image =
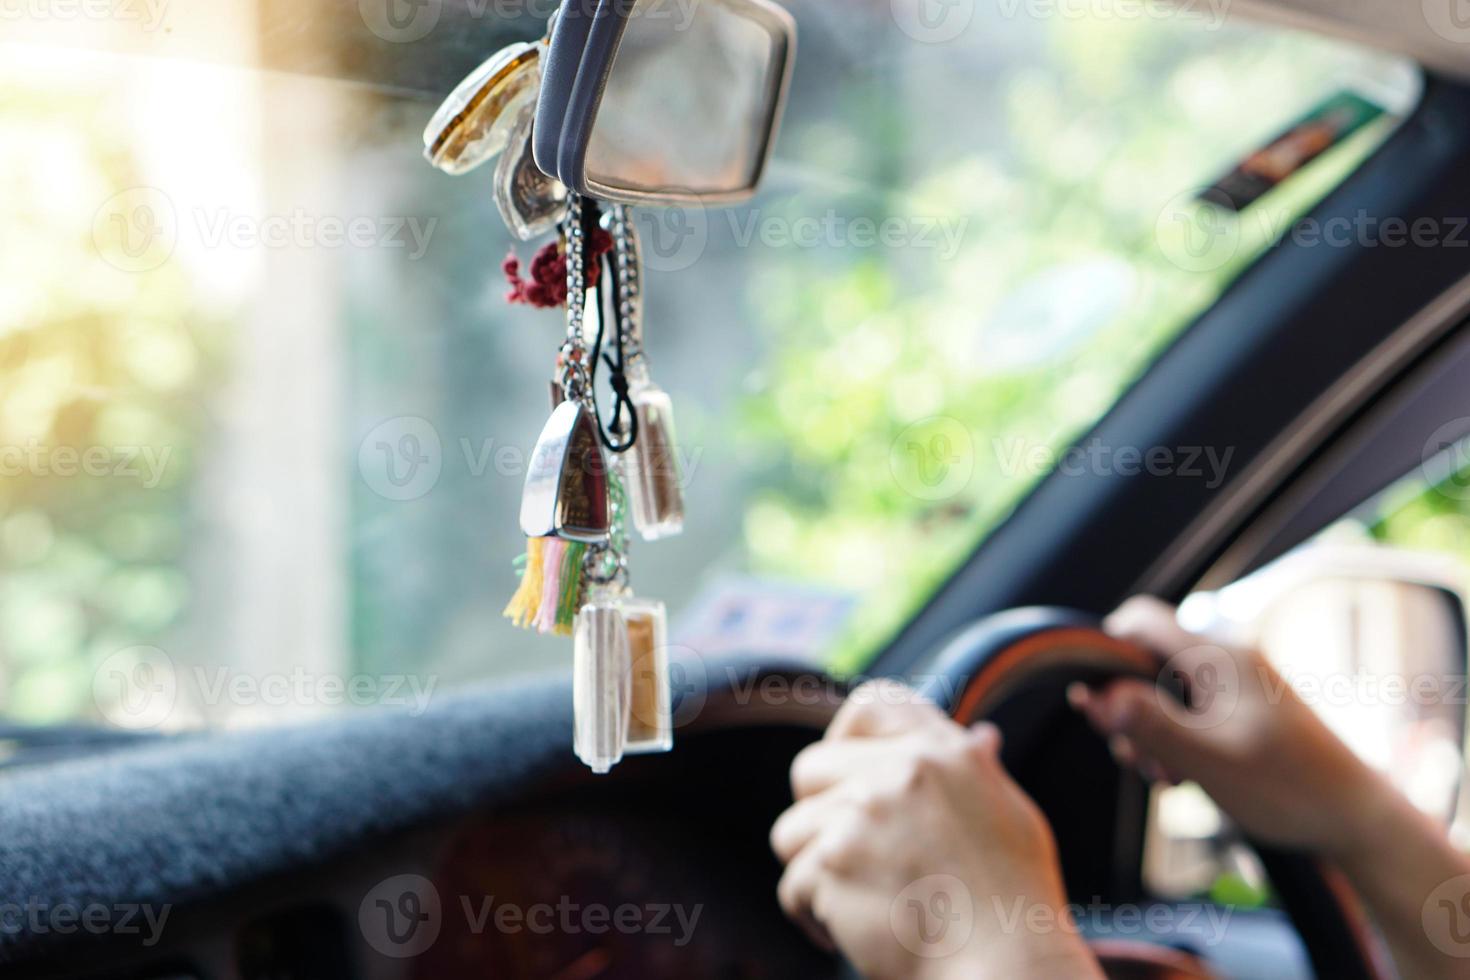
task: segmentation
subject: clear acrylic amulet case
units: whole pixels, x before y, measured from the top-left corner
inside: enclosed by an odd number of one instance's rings
[[[668,394],[651,380],[646,366],[640,357],[629,368],[629,398],[637,415],[639,436],[626,458],[630,504],[634,526],[645,541],[652,541],[674,536],[682,532],[684,521],[683,489],[674,431],[672,402]]]
[[[578,613],[574,627],[574,750],[579,759],[597,774],[605,774],[622,759],[625,749],[630,707],[631,666],[628,629],[615,594],[592,596]]]
[[[620,595],[609,590],[595,593],[579,611],[574,628],[574,748],[580,760],[598,774],[609,772],[625,755],[668,751],[672,746],[671,694],[669,685],[665,606],[659,602]]]
[[[619,604],[626,624],[631,673],[627,736],[624,749],[627,754],[665,752],[672,748],[673,738],[667,638],[666,611],[663,602],[626,596]]]

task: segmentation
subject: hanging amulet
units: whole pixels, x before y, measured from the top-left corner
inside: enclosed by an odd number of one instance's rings
[[[431,118],[423,135],[426,159],[437,168],[452,175],[465,174],[505,151],[520,120],[522,108],[534,107],[540,88],[540,45],[519,42],[502,49],[478,67],[457,86]]]
[[[619,285],[619,310],[626,334],[625,340],[632,351],[627,368],[628,401],[637,421],[637,439],[624,457],[628,475],[628,496],[634,525],[644,540],[653,541],[681,534],[684,522],[683,484],[674,432],[672,401],[667,393],[652,381],[643,351],[643,319],[641,250],[637,229],[626,208],[616,207],[613,212],[612,228]]]
[[[546,176],[535,164],[532,152],[533,129],[536,110],[535,104],[528,104],[520,110],[520,117],[510,135],[509,144],[497,163],[495,175],[495,202],[507,227],[518,240],[527,241],[554,230],[566,210],[567,189],[556,179]]]
[[[591,544],[607,542],[611,528],[607,462],[601,446],[597,423],[589,407],[580,400],[566,400],[555,407],[538,440],[532,454],[524,486],[520,514],[521,531],[529,538],[554,537]]]
[[[623,758],[628,734],[631,704],[630,685],[632,677],[628,627],[615,596],[601,591],[592,595],[577,614],[574,629],[574,750],[579,759],[595,773],[605,774]]]
[[[662,602],[627,596],[620,601],[620,610],[626,627],[629,663],[628,725],[623,749],[626,755],[665,752],[673,748],[673,734],[666,609]]]
[[[684,522],[683,485],[674,432],[672,402],[667,393],[650,379],[645,365],[640,358],[629,371],[629,399],[638,418],[638,438],[630,452],[625,456],[629,480],[628,492],[634,525],[644,540],[653,541],[681,534]]]

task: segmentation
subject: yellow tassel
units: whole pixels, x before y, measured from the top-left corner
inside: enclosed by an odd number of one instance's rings
[[[528,628],[534,620],[542,603],[544,568],[544,538],[530,538],[527,543],[526,562],[519,587],[504,611],[504,615],[521,628]]]

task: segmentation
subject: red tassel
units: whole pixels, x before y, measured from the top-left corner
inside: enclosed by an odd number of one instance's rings
[[[541,308],[555,308],[565,306],[567,301],[566,258],[558,242],[551,242],[538,251],[531,263],[529,280],[521,278],[521,262],[512,250],[501,265],[511,289],[506,295],[507,302]],[[612,236],[600,227],[593,231],[590,240],[586,276],[587,288],[595,287],[600,280],[602,263],[600,259],[613,248]]]

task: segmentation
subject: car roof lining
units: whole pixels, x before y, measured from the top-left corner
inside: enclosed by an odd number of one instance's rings
[[[1430,6],[1438,0],[1410,1],[1412,12],[1395,3],[1348,2],[1344,0],[1232,0],[1227,17],[1261,21],[1337,37],[1355,43],[1407,56],[1429,69],[1448,76],[1470,79],[1470,25],[1462,27],[1449,20],[1455,0],[1442,0],[1447,21],[1441,34],[1430,21]]]
[[[6,38],[67,47],[86,47],[126,54],[175,58],[322,78],[412,98],[430,100],[441,97],[494,50],[512,42],[533,40],[543,35],[552,1],[507,6],[504,12],[489,0],[433,0],[434,27],[422,37],[385,38],[368,24],[367,8],[358,0],[219,0],[199,7],[171,5],[164,30],[83,34],[80,41],[59,22],[19,25]],[[1354,43],[1407,56],[1441,74],[1470,79],[1470,27],[1459,41],[1436,32],[1426,16],[1405,16],[1394,4],[1351,4],[1336,0],[1231,0],[1224,15],[1225,22],[1263,22],[1338,37]],[[785,0],[784,4],[804,25],[826,19],[826,0]],[[253,23],[255,37],[244,37],[238,26]]]

